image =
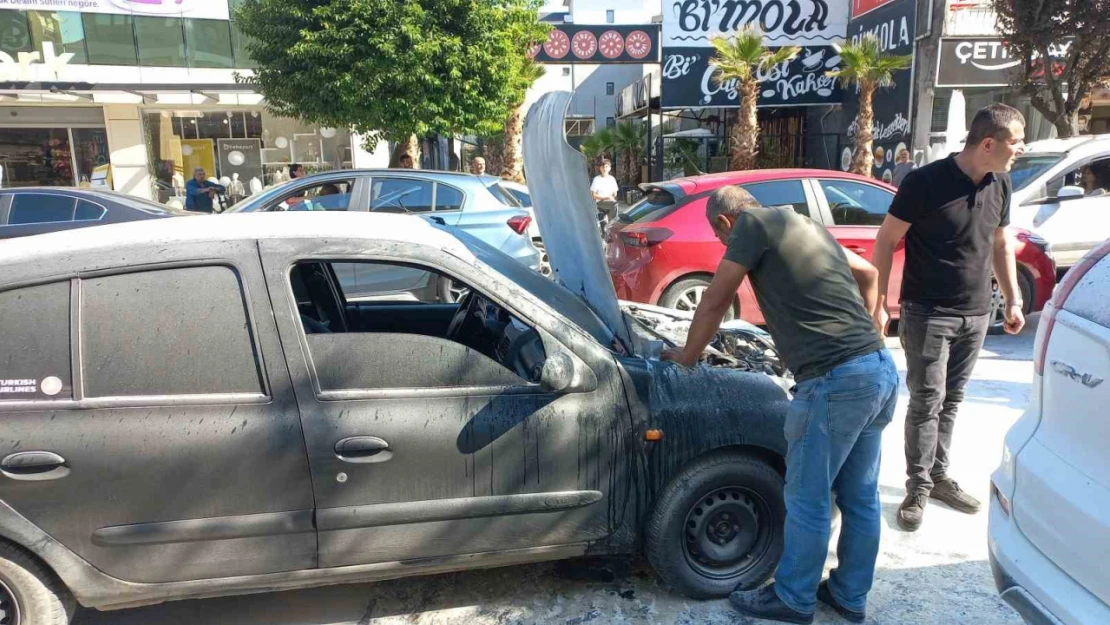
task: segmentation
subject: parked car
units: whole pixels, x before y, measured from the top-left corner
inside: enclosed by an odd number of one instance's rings
[[[528,234],[534,245],[541,253],[541,261],[540,272],[544,275],[551,275],[550,263],[545,250],[538,222],[535,217],[530,191],[527,185],[511,181],[500,180],[499,185],[511,195],[522,208],[528,212],[532,219],[528,227]]]
[[[53,187],[26,187],[11,189],[0,189],[0,239],[6,239],[44,233],[115,223],[162,218],[186,214],[152,202],[112,191]]]
[[[680,179],[660,184],[641,185],[646,196],[622,215],[609,234],[608,263],[617,293],[623,299],[689,311],[695,310],[725,252],[704,217],[709,194],[726,185],[740,185],[765,206],[787,206],[826,226],[843,246],[870,260],[878,231],[897,189],[880,181],[847,173],[825,170],[785,169],[714,174]],[[1055,286],[1055,266],[1047,243],[1036,234],[1015,229],[1018,280],[1027,313],[1041,310]],[[749,282],[744,280],[728,318],[735,318],[737,309],[744,320],[761,326],[765,322]],[[900,243],[893,259],[889,303],[893,319],[899,317],[899,296],[905,249]],[[1001,299],[996,290],[993,331],[1001,333],[1003,325]]]
[[[1040,141],[1027,144],[1025,154],[1016,160],[1011,173],[1014,188],[1012,215],[1012,224],[1028,229],[1050,242],[1060,269],[1065,270],[1075,264],[1087,252],[1110,237],[1110,194],[1089,195],[1083,187],[1083,170],[1092,164],[1110,167],[1110,134]]]
[[[683,334],[690,320],[632,306],[620,314],[618,331],[606,325],[580,297],[465,232],[404,215],[300,214],[230,215],[107,226],[92,238],[71,231],[13,240],[0,250],[0,450],[0,603],[26,625],[64,625],[78,604],[103,610],[169,600],[342,583],[645,549],[660,576],[678,591],[703,599],[758,585],[773,573],[782,547],[785,412],[791,383],[765,334],[734,325],[717,337],[710,366],[689,370],[647,358],[667,332]],[[359,283],[361,297],[351,298],[339,277],[353,265],[417,272],[467,285],[467,296],[453,304],[434,295],[396,297],[392,279]]]
[[[994,578],[1000,595],[1030,623],[1060,623],[1066,625],[1110,623],[1110,572],[1104,567],[1110,555],[1110,461],[1105,446],[1110,437],[1110,421],[1105,416],[1110,399],[1110,307],[1110,242],[1105,242],[1086,256],[1068,272],[1040,319],[1034,346],[1034,373],[1029,407],[1007,434],[1000,467],[992,474],[989,519],[989,553]]]
[[[465,231],[507,254],[531,269],[540,269],[541,255],[527,235],[533,216],[519,206],[511,195],[500,187],[498,178],[461,173],[425,170],[396,169],[392,170],[343,170],[311,175],[288,182],[247,198],[232,206],[226,213],[240,213],[286,211],[339,211],[412,214]],[[458,296],[462,293],[457,288],[447,287]]]

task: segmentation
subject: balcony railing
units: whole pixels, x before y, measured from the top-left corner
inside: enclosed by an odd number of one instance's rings
[[[945,19],[944,36],[964,36],[997,35],[997,16],[991,5],[987,2],[969,2],[949,1]]]

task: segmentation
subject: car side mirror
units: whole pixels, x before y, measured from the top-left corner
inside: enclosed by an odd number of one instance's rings
[[[578,363],[576,359],[563,350],[547,358],[543,366],[540,383],[545,391],[558,393],[593,390],[597,385],[596,377],[592,371],[584,365]]]
[[[1078,186],[1063,186],[1057,193],[1057,201],[1063,201],[1077,199],[1084,197],[1087,191],[1083,188]]]

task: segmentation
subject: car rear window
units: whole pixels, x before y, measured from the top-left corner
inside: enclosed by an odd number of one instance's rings
[[[645,197],[619,216],[619,220],[626,223],[647,222],[657,221],[673,213],[681,206],[675,199],[673,194],[661,188],[654,188],[649,191]]]
[[[518,200],[511,192],[496,182],[494,182],[487,185],[487,189],[503,204],[515,208],[521,208],[522,204]]]

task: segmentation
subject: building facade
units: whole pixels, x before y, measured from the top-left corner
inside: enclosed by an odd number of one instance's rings
[[[209,176],[235,183],[242,196],[283,180],[291,163],[304,163],[309,171],[374,164],[375,157],[360,150],[358,138],[344,129],[314,127],[267,113],[261,96],[236,78],[250,75],[251,63],[232,15],[240,0],[102,0],[80,4],[80,10],[55,12],[34,10],[44,4],[35,0],[10,0],[0,12],[0,183],[5,187],[44,185],[73,186],[106,185],[118,191],[164,202],[179,196],[194,167],[203,167]]]

